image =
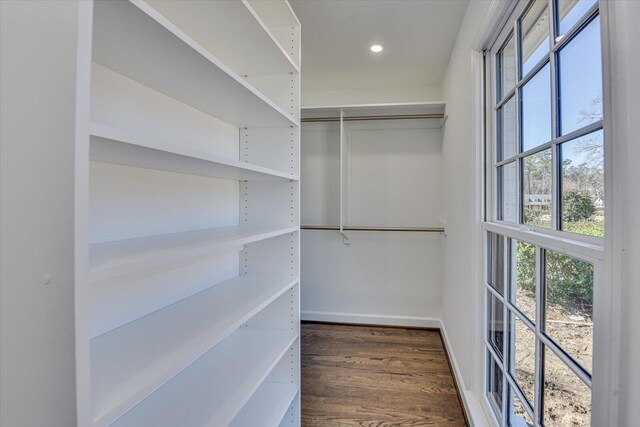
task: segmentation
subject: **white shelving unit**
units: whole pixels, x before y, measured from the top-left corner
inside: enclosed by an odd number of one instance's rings
[[[90,119],[80,129],[86,129],[86,177],[88,198],[76,221],[88,240],[75,251],[79,272],[76,315],[77,329],[78,424],[82,426],[275,426],[300,424],[299,300],[300,24],[286,0],[202,2],[189,0],[93,1]]]

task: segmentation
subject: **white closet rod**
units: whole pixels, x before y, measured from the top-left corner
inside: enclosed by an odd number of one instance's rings
[[[305,225],[301,225],[299,228],[309,230],[333,230],[356,231],[391,232],[425,232],[444,233],[445,229],[441,227],[392,227],[370,226],[344,226],[340,227],[336,226],[327,226]]]
[[[342,110],[340,116],[334,117],[314,117],[302,118],[301,122],[305,123],[316,122],[330,122],[361,121],[388,120],[427,119],[444,119],[446,114],[421,114],[399,115],[381,115],[359,116],[344,117],[343,111]]]

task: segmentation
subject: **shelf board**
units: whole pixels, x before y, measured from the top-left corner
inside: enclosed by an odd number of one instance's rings
[[[293,384],[264,382],[258,389],[236,417],[233,420],[229,427],[253,427],[257,426],[266,427],[278,427],[286,414],[293,400],[296,396],[298,392],[298,387]]]
[[[298,278],[259,276],[238,276],[232,280],[226,281],[91,340],[92,393],[94,425],[107,425],[141,401],[212,348],[217,352],[217,345],[236,331],[240,326],[296,284]]]
[[[89,282],[96,282],[152,269],[172,263],[190,259],[211,253],[241,247],[246,244],[298,231],[300,227],[264,227],[231,226],[146,237],[116,241],[90,244],[89,249],[90,266],[89,277]]]
[[[244,2],[250,4],[260,17],[263,22],[270,28],[289,27],[299,27],[301,24],[287,0],[241,0]]]
[[[181,173],[233,180],[260,181],[297,181],[300,177],[283,172],[235,160],[213,155],[174,144],[163,143],[108,127],[92,123],[90,130],[91,140],[91,160],[95,161]]]
[[[192,2],[187,9],[179,2],[168,2],[164,0],[146,0],[146,4],[181,29],[204,48],[213,53],[239,75],[261,75],[298,73],[299,69],[289,56],[251,5],[241,1],[214,1]]]
[[[294,58],[282,45],[278,39],[276,32],[286,34],[286,40],[290,40],[292,27],[300,28],[300,23],[286,0],[267,1],[263,0],[259,1],[254,1],[242,0],[243,3],[253,16],[290,64],[293,69],[292,73],[300,73],[300,69],[299,65]]]
[[[229,424],[284,355],[297,338],[297,333],[290,331],[279,331],[243,328],[234,333],[121,417],[114,422],[112,426],[136,426],[172,427],[181,425],[216,426],[225,426]]]
[[[323,106],[308,106],[301,109],[302,118],[332,117],[339,116],[340,111],[344,111],[345,117],[362,116],[393,115],[439,114],[445,114],[446,104],[443,102],[411,102],[407,103],[395,103],[361,104],[331,105]]]
[[[108,68],[237,127],[263,127],[298,126],[298,121],[262,94],[219,59],[144,1],[102,1],[94,3],[93,44],[93,61]]]

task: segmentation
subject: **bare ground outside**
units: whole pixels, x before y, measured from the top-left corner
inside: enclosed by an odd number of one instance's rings
[[[545,353],[544,368],[544,385],[543,408],[545,425],[579,427],[590,425],[591,402],[591,390],[560,359],[547,349]],[[546,312],[547,334],[585,368],[590,371],[592,367],[593,345],[593,326],[590,309],[586,307],[567,307],[556,304],[548,304]],[[532,400],[535,387],[535,348],[531,340],[531,332],[525,324],[518,321],[516,325],[515,338],[515,376],[526,397]],[[535,313],[535,297],[529,292],[519,289],[516,298],[518,308],[527,313]],[[522,409],[514,408],[517,415],[522,415]]]

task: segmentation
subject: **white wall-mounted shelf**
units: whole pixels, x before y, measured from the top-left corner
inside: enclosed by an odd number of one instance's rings
[[[301,24],[290,5],[287,1],[279,0],[241,0],[245,3],[250,5],[268,28],[299,27]]]
[[[446,104],[443,102],[418,102],[414,103],[392,103],[337,105],[317,106],[302,107],[301,112],[302,121],[311,119],[339,118],[341,110],[344,114],[345,121],[358,117],[368,121],[382,119],[387,120],[394,117],[401,118],[415,118],[419,116],[425,116],[427,117],[419,119],[429,123],[429,127],[437,128],[441,128],[444,124],[446,120]]]
[[[96,1],[94,5],[94,25],[93,60],[97,63],[237,127],[261,127],[298,126],[298,122],[291,115],[262,94],[223,62],[145,2],[111,1]]]
[[[188,426],[225,426],[229,424],[296,340],[298,336],[297,332],[256,329],[240,329],[211,350],[111,425],[119,427],[130,426],[134,427],[145,426],[163,427]]]
[[[200,256],[209,253],[232,248],[239,248],[243,245],[269,238],[298,231],[300,227],[265,227],[231,226],[148,237],[101,243],[90,244],[90,267],[89,278],[91,282],[95,282],[147,270],[167,264]]]
[[[248,75],[283,74],[300,72],[298,67],[277,40],[251,4],[245,1],[206,1],[194,2],[188,9],[177,3],[167,2],[163,0],[147,0],[146,3],[163,16],[181,28],[188,28],[188,35],[210,52],[215,52],[217,57],[241,76]],[[146,6],[142,3],[138,3],[142,9]]]
[[[301,24],[290,5],[287,1],[279,0],[242,0],[247,6],[257,17],[276,41],[283,49],[297,68],[299,69],[300,59],[300,48]]]
[[[345,116],[380,115],[381,114],[397,115],[418,114],[444,114],[446,105],[444,102],[412,102],[410,103],[394,103],[360,104],[330,105],[312,106],[301,107],[302,117],[321,117],[339,115],[340,111],[344,111]]]
[[[292,287],[297,282],[287,277],[239,276],[185,299],[97,337],[91,341],[93,383],[92,392],[95,425],[107,425],[121,415],[235,331],[241,325]]]
[[[299,180],[299,176],[235,160],[213,155],[176,144],[164,144],[147,138],[104,126],[93,124],[91,128],[91,160],[110,163],[203,176],[233,180],[259,181],[282,180]]]
[[[229,427],[253,427],[257,426],[266,427],[278,427],[288,409],[299,390],[297,386],[292,384],[272,382],[264,382],[247,403],[242,410],[233,420]]]

